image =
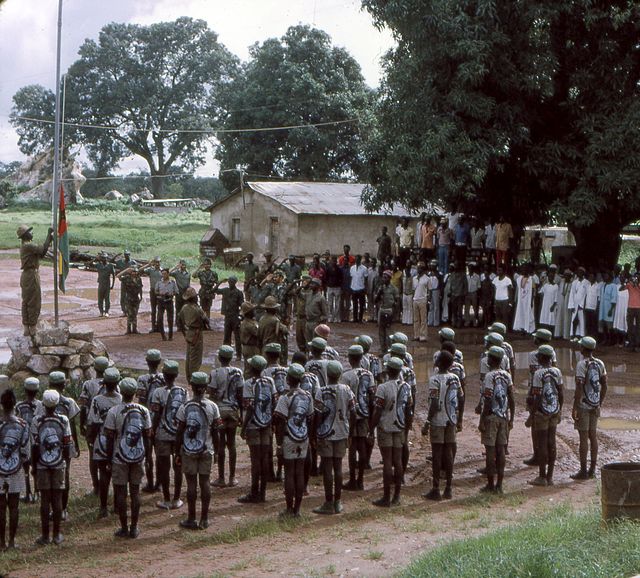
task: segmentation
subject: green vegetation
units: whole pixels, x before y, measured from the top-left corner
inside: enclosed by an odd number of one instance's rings
[[[451,575],[474,578],[480,574],[484,577],[531,576],[543,577],[560,576],[612,577],[634,575],[640,570],[640,550],[637,545],[640,538],[640,526],[630,522],[622,522],[606,525],[601,523],[599,512],[594,509],[576,513],[568,506],[562,506],[518,524],[503,528],[480,537],[456,541],[441,547],[418,558],[401,575],[409,577],[421,577]]]

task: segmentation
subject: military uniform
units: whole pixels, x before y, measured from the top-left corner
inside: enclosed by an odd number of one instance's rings
[[[378,291],[376,301],[378,301],[379,306],[378,321],[379,339],[381,352],[389,348],[389,339],[388,330],[392,323],[394,314],[398,306],[399,293],[396,287],[389,283],[381,286]]]
[[[117,272],[121,272],[130,267],[137,266],[137,262],[135,260],[128,258],[122,258],[115,261],[115,268]],[[125,300],[125,295],[122,287],[121,286],[120,304],[122,312],[126,317],[127,314]]]
[[[161,268],[153,266],[149,266],[143,269],[142,273],[149,277],[149,293],[151,313],[152,332],[158,332],[159,330],[157,324],[158,296],[155,290],[157,284],[162,278]]]
[[[171,279],[166,282],[161,279],[156,285],[155,290],[158,300],[158,307],[156,323],[157,330],[161,333],[163,340],[166,339],[164,327],[164,315],[166,311],[169,339],[172,339],[173,334],[174,314],[174,297],[179,292],[175,280]]]
[[[208,318],[211,316],[211,310],[215,294],[215,286],[218,281],[218,276],[216,272],[211,269],[207,270],[203,269],[194,273],[193,277],[198,279],[200,283],[200,288],[198,294],[200,305]]]
[[[133,333],[137,333],[137,317],[140,303],[142,299],[143,284],[139,276],[135,276],[127,274],[120,277],[121,285],[122,304],[127,318],[127,334]]]
[[[39,260],[44,257],[48,249],[48,243],[46,242],[42,245],[38,245],[32,242],[25,242],[23,241],[20,248],[21,272],[20,282],[22,299],[22,322],[25,327],[35,328],[41,312],[41,292],[39,270]]]
[[[180,330],[182,330],[178,316],[184,304],[183,294],[190,285],[190,274],[186,269],[184,270],[176,269],[169,274],[175,280],[178,290],[175,297],[176,327]]]
[[[288,329],[273,312],[274,311],[268,310],[260,320],[258,328],[258,344],[260,351],[264,351],[265,346],[270,343],[275,343],[282,344],[286,340],[288,333]]]
[[[187,301],[178,314],[179,324],[185,333],[185,339],[187,344],[185,374],[189,381],[191,374],[199,370],[202,364],[203,350],[203,330],[208,327],[208,319],[200,306],[193,302]]]
[[[258,346],[258,324],[255,319],[249,318],[243,318],[240,324],[240,339],[243,358],[245,362],[250,358],[260,353],[260,350]]]
[[[111,263],[106,263],[98,262],[96,265],[98,289],[98,307],[101,316],[109,313],[110,307],[110,293],[112,285],[112,280],[115,276],[115,266]]]
[[[221,312],[224,317],[224,328],[223,343],[227,345],[232,345],[232,335],[235,339],[236,355],[239,358],[242,352],[242,344],[240,336],[240,308],[244,300],[244,294],[236,287],[232,288],[228,287],[227,288],[219,289],[215,293],[222,295]]]
[[[295,302],[294,300],[295,309],[296,327],[295,325],[296,339],[296,344],[299,351],[306,352],[307,348],[306,323],[306,304],[307,300],[312,293],[311,289],[300,287],[295,290]]]
[[[245,297],[247,301],[251,301],[251,295],[250,288],[257,275],[259,271],[258,265],[252,262],[253,263],[247,263],[243,266],[244,278]]]
[[[307,341],[311,341],[314,336],[314,331],[316,326],[327,321],[328,311],[326,299],[320,291],[315,291],[310,294],[306,300],[305,311],[306,320],[305,329],[305,334]]]

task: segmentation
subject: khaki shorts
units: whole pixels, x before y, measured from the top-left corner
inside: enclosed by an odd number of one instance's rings
[[[318,439],[317,444],[317,454],[322,458],[342,458],[345,456],[347,447],[347,439],[337,440],[330,440]]]
[[[498,445],[507,445],[508,441],[508,422],[506,418],[501,418],[492,414],[491,416],[484,416],[481,422],[483,425],[483,430],[481,436],[481,443],[486,446],[492,447]]]
[[[456,443],[456,426],[449,424],[446,426],[438,426],[430,425],[430,439],[432,444]]]
[[[553,415],[547,415],[540,412],[535,412],[533,415],[533,429],[537,431],[545,431],[552,427],[556,427],[560,420],[559,414]]]
[[[238,428],[240,422],[240,415],[239,410],[229,409],[220,409],[220,418],[222,422],[220,429]]]
[[[309,444],[308,440],[300,442],[295,441],[285,435],[283,439],[282,450],[282,456],[284,460],[301,459],[306,458]]]
[[[368,437],[369,433],[369,424],[367,418],[356,420],[354,428],[352,433],[352,437]]]
[[[159,440],[155,439],[155,452],[157,457],[167,457],[175,455],[175,441],[169,441]]]
[[[272,435],[271,426],[261,428],[247,429],[246,432],[246,441],[249,446],[270,445],[272,444]]]
[[[4,495],[5,493],[12,494],[20,494],[26,492],[26,483],[24,470],[21,467],[18,472],[8,476],[0,476],[0,494]]]
[[[378,429],[378,444],[379,448],[402,448],[404,444],[405,440],[405,432],[386,432]]]
[[[186,475],[205,475],[209,476],[211,473],[213,458],[212,454],[206,452],[199,456],[194,456],[183,453],[182,454],[182,472]]]
[[[600,408],[594,408],[589,410],[578,408],[577,411],[577,418],[574,424],[574,428],[578,431],[584,431],[595,432],[597,428],[598,419],[600,415]]]
[[[36,488],[41,491],[44,490],[60,490],[65,489],[65,468],[51,469],[37,469],[36,478]]]
[[[112,463],[112,482],[114,486],[140,485],[143,477],[144,470],[142,462],[141,463],[129,464]]]

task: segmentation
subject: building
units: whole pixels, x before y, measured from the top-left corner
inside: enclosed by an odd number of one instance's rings
[[[232,246],[241,247],[244,251],[260,255],[269,250],[276,257],[284,258],[290,254],[307,256],[328,250],[333,254],[342,254],[343,244],[350,244],[353,254],[369,252],[374,256],[377,250],[376,240],[383,226],[387,226],[391,235],[399,218],[406,217],[412,218],[412,226],[415,226],[415,217],[401,207],[388,212],[369,212],[362,206],[361,197],[365,184],[298,182],[248,182],[245,186],[213,204],[208,209],[211,214],[211,229],[219,229],[229,240]]]

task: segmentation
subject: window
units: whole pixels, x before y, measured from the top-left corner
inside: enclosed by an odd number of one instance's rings
[[[240,218],[234,218],[232,219],[231,230],[231,240],[232,242],[236,242],[240,241]]]

